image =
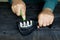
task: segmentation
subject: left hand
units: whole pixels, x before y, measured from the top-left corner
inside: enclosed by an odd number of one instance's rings
[[[52,24],[54,19],[54,15],[52,11],[48,9],[44,9],[38,16],[38,21],[39,25],[38,28],[43,26],[44,27],[48,26]]]

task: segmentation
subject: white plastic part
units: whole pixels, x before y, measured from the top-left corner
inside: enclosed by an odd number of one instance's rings
[[[20,22],[20,27],[23,28],[31,27],[32,25],[32,21],[31,19],[29,23],[29,21],[25,22],[21,23],[23,22]]]

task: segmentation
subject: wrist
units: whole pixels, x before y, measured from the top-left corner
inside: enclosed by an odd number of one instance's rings
[[[48,12],[53,12],[53,10],[49,8],[45,8],[45,9],[42,10]]]

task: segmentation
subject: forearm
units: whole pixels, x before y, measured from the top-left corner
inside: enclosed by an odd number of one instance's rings
[[[46,9],[53,11],[58,1],[56,0],[45,0],[45,4],[43,8],[43,10],[47,10]]]

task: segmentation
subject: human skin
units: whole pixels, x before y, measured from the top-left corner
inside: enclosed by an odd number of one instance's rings
[[[22,16],[22,17],[25,21],[26,17],[26,14],[25,16],[26,12],[26,7],[25,3],[21,0],[12,0],[12,8],[11,6],[13,13],[14,11],[14,15],[15,14],[18,16]],[[22,15],[20,14],[20,10],[22,10]]]
[[[38,26],[37,27],[39,28],[43,26],[45,27],[51,25],[53,23],[54,19],[54,15],[52,9],[48,8],[44,8],[42,11],[42,12],[39,13],[38,18]],[[20,10],[22,10],[22,14],[23,19],[26,19],[26,14],[25,16],[26,12],[26,7],[25,3],[21,0],[12,0],[12,8],[11,6],[13,13],[14,11],[14,15],[15,14],[18,16],[22,15],[20,13]]]
[[[48,26],[52,24],[54,20],[54,15],[52,11],[48,8],[45,9],[41,12],[39,13],[38,18],[38,24],[39,22],[38,28],[43,26],[44,27]]]

